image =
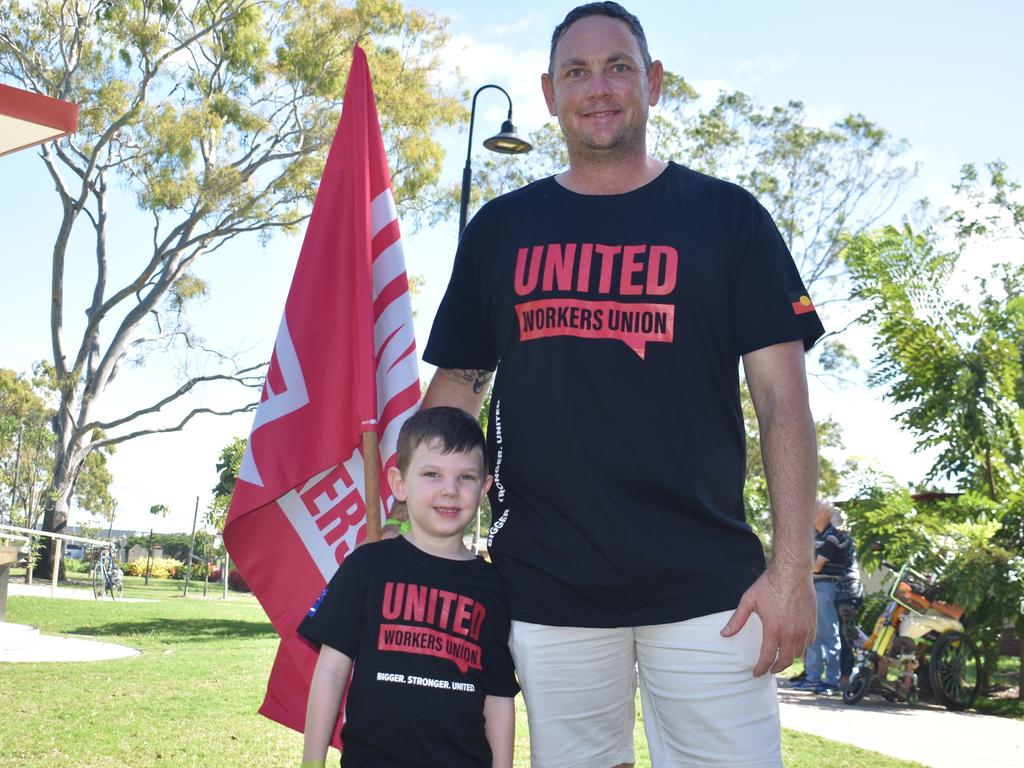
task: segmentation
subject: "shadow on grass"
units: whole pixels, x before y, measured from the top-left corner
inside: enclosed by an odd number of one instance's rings
[[[113,636],[121,638],[148,637],[168,642],[183,643],[193,642],[198,643],[229,639],[265,639],[278,637],[269,623],[224,619],[163,619],[112,622],[65,629],[68,633],[83,636]]]

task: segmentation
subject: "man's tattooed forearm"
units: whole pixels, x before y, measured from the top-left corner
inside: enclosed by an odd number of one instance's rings
[[[473,388],[474,393],[479,394],[485,391],[493,375],[493,371],[468,369],[447,369],[447,374],[463,383],[470,384]]]

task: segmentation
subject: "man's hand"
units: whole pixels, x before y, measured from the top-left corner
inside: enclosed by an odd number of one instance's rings
[[[817,462],[815,426],[808,405],[803,345],[801,341],[791,341],[756,350],[743,355],[744,370],[760,428],[762,456],[771,504],[773,524],[772,561],[767,570],[743,595],[739,605],[721,633],[727,637],[739,631],[753,612],[759,614],[763,627],[763,642],[753,675],[760,676],[770,670],[776,673],[788,667],[814,637],[816,604],[811,575]]]
[[[816,613],[815,593],[809,570],[799,569],[792,570],[774,569],[770,566],[742,596],[738,606],[721,632],[723,637],[731,637],[740,631],[752,613],[757,613],[762,622],[763,636],[760,654],[753,671],[754,676],[760,676],[769,670],[774,674],[785,670],[813,639],[815,631]]]

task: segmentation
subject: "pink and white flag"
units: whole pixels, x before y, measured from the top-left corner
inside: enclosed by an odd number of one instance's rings
[[[398,430],[416,409],[420,395],[411,303],[390,177],[365,53],[356,45],[337,132],[331,146],[286,303],[262,395],[225,524],[224,539],[237,568],[259,600],[281,638],[261,714],[299,731],[303,730],[307,694],[318,651],[296,633],[296,627],[346,555],[365,539],[366,507],[361,433],[378,432],[382,518],[391,501],[386,480],[387,467],[394,465]]]

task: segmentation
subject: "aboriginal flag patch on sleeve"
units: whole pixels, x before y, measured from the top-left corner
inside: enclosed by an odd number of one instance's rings
[[[803,293],[794,293],[790,292],[789,296],[794,314],[799,315],[815,312],[815,308],[809,296]]]

